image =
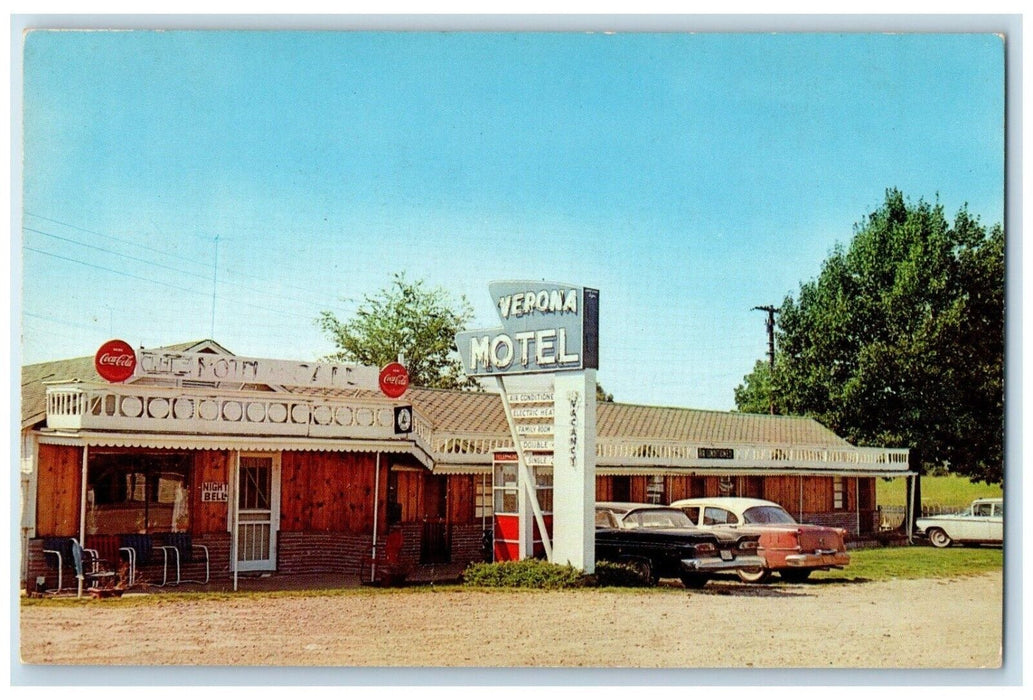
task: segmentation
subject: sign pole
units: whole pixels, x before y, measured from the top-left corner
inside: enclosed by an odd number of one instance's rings
[[[594,573],[595,555],[595,528],[594,524],[596,440],[596,370],[587,369],[580,372],[557,374],[555,378],[554,402],[555,410],[554,493],[563,495],[554,499],[553,519],[554,527],[554,563],[568,564],[589,573]]]

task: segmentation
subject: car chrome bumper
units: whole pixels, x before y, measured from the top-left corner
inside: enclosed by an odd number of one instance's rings
[[[733,571],[744,568],[765,567],[765,560],[762,556],[748,555],[727,560],[717,557],[709,557],[681,560],[683,570],[687,573]]]
[[[850,556],[847,552],[827,551],[820,551],[813,553],[805,553],[789,555],[785,559],[785,564],[791,568],[839,568],[847,566],[850,561]]]

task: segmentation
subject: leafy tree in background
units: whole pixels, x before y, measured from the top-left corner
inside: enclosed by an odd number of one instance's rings
[[[353,317],[346,322],[341,322],[329,311],[322,312],[316,322],[340,350],[325,359],[333,361],[353,362],[379,367],[395,361],[401,353],[412,384],[420,387],[455,389],[479,389],[477,381],[463,374],[460,358],[454,344],[454,335],[464,329],[473,316],[473,308],[463,296],[456,300],[441,288],[428,288],[422,280],[410,282],[403,273],[396,273],[390,285],[372,297],[366,296]]]
[[[946,466],[953,473],[997,484],[1003,480],[1004,237],[1000,224],[987,230],[963,208],[950,223],[940,204],[908,203],[899,190],[890,189],[882,206],[857,227],[849,248],[835,247],[816,279],[802,285],[797,299],[788,296],[779,310],[774,378],[760,362],[734,393],[739,410],[757,410],[767,395],[780,413],[810,415],[854,443],[912,448],[912,462],[923,467]]]
[[[734,393],[735,402],[738,410],[745,413],[769,413],[771,408],[771,374],[769,361],[758,360],[751,374],[747,376],[746,383],[737,387]]]

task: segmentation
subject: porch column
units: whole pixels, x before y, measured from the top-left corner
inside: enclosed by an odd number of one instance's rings
[[[87,500],[88,456],[89,444],[84,444],[83,449],[81,473],[80,514],[79,531],[79,545],[85,547],[86,512]],[[77,597],[82,597],[84,581],[82,576],[78,576],[78,584]]]
[[[858,537],[860,537],[861,531],[861,522],[860,499],[860,486],[859,477],[855,477],[855,495],[856,517],[856,533]]]
[[[229,486],[230,496],[229,513],[231,540],[230,556],[233,575],[233,590],[238,591],[238,536],[239,532],[238,521],[239,499],[238,492],[239,484],[240,450],[235,450],[231,467],[230,482]]]

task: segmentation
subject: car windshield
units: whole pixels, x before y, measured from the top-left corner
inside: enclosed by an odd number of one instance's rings
[[[680,510],[671,508],[667,509],[652,509],[636,510],[629,513],[623,518],[623,527],[630,529],[637,528],[689,528],[694,527],[686,515]]]
[[[755,524],[797,524],[791,515],[779,506],[773,505],[765,505],[763,506],[757,506],[747,509],[744,513],[744,519],[746,523]]]

